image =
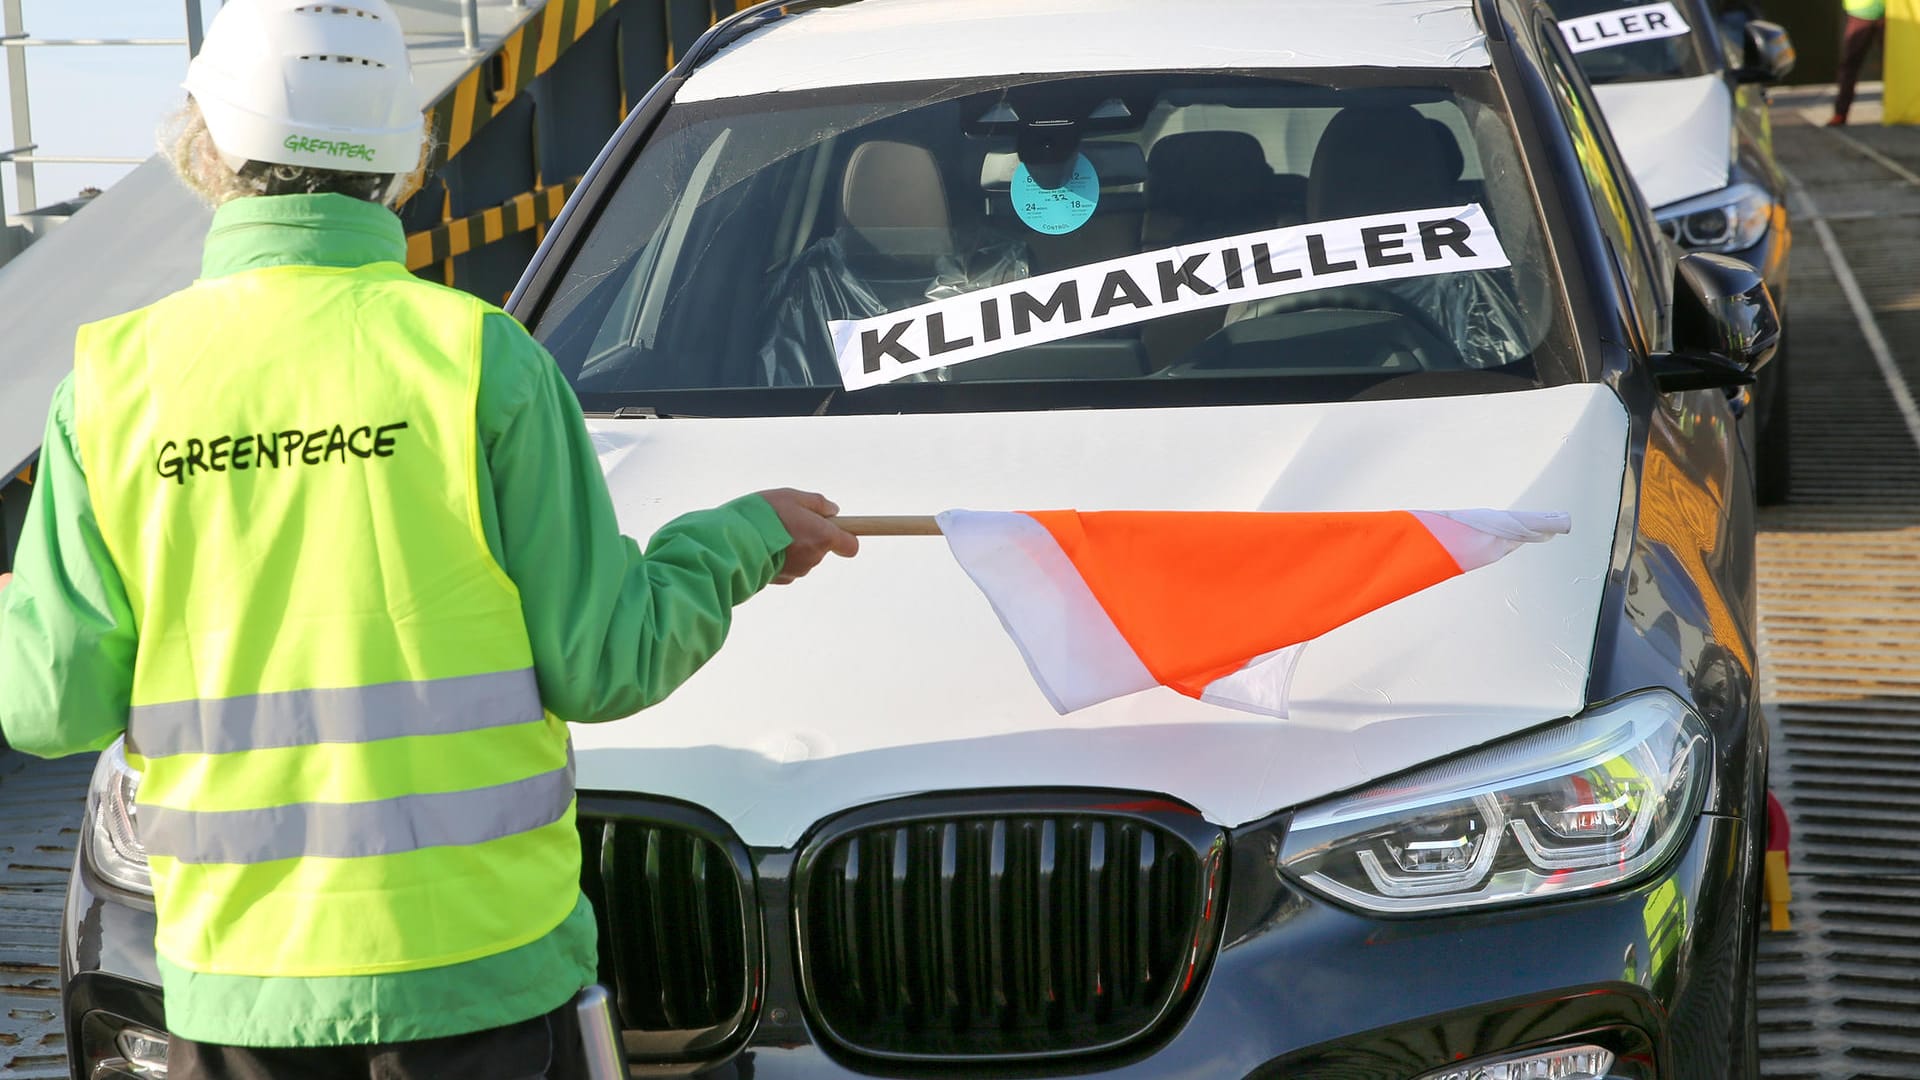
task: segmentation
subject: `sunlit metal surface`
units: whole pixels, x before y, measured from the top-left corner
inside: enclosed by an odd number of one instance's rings
[[[1763,516],[1759,548],[1763,682],[1774,732],[1772,782],[1793,821],[1791,932],[1762,935],[1759,979],[1763,1074],[1774,1079],[1920,1076],[1920,1031],[1910,1022],[1920,998],[1920,452],[1835,280],[1831,263],[1809,227],[1795,248],[1789,320],[1799,366],[1792,392],[1794,471],[1790,503]],[[1845,140],[1776,109],[1776,147],[1782,162],[1814,195],[1906,379],[1920,377],[1920,334],[1911,253],[1920,241],[1920,219],[1884,216],[1887,207],[1920,208],[1920,188],[1848,143],[1856,139],[1910,169],[1920,164],[1920,130],[1849,129]]]
[[[38,762],[9,751],[0,751],[0,1076],[15,1080],[67,1077],[65,1040],[59,1012],[58,939],[67,874],[77,846],[92,755],[56,762]]]

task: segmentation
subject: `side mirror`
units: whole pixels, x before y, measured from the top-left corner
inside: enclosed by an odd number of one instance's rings
[[[1757,371],[1772,358],[1780,343],[1781,330],[1777,309],[1761,275],[1745,262],[1718,254],[1690,252],[1678,261],[1674,282],[1673,351],[1652,356],[1651,366],[1661,392],[1736,387],[1753,383]]]
[[[1738,81],[1744,83],[1768,83],[1781,81],[1795,68],[1796,52],[1786,29],[1778,24],[1764,20],[1751,20],[1744,25],[1744,45],[1742,67],[1735,72]]]

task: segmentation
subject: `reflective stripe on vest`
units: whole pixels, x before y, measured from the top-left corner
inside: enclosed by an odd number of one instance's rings
[[[568,766],[506,784],[447,793],[411,795],[362,803],[303,803],[252,810],[203,812],[146,806],[139,811],[138,835],[151,854],[174,858],[184,863],[250,864],[305,857],[340,859],[403,853],[436,847],[479,844],[561,821],[574,801],[574,768],[570,759]]]
[[[159,953],[187,972],[319,978],[425,969],[508,951],[557,927],[577,903],[580,854],[566,726],[541,708],[518,592],[489,551],[479,511],[476,411],[484,304],[384,263],[352,269],[278,266],[207,280],[139,312],[82,328],[76,349],[75,432],[100,528],[126,587],[138,631],[127,760],[143,772],[136,824],[151,856]]]
[[[361,743],[408,736],[446,734],[529,722],[541,718],[542,708],[531,668],[429,681],[402,682],[350,688],[291,691],[231,698],[135,706],[130,712],[129,729],[138,753],[149,760],[180,754],[211,754],[334,743]]]

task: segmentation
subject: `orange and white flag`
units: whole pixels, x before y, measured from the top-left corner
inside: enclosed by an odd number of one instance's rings
[[[1161,684],[1202,701],[1282,717],[1293,669],[1303,643],[1386,605],[1570,530],[1568,515],[1485,510],[1292,513],[1139,512],[956,512],[939,514],[938,523],[959,563],[986,595],[1049,701],[1061,714]]]

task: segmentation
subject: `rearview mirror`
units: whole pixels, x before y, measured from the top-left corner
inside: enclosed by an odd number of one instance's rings
[[[1654,355],[1650,361],[1661,392],[1742,386],[1753,382],[1757,371],[1772,358],[1780,343],[1780,324],[1777,309],[1761,275],[1745,262],[1716,253],[1689,253],[1678,261],[1674,285],[1673,352]]]
[[[1737,80],[1744,83],[1768,83],[1782,81],[1792,70],[1796,61],[1796,52],[1787,30],[1779,24],[1764,20],[1751,20],[1744,25],[1744,54],[1741,68],[1735,72]]]
[[[1144,183],[1147,178],[1146,157],[1138,144],[1113,141],[1086,141],[1079,145],[1079,152],[1087,158],[1104,189]],[[1016,166],[1020,163],[1018,155],[1010,151],[989,151],[983,159],[980,178],[982,189],[991,192],[1003,192],[1010,189]]]

